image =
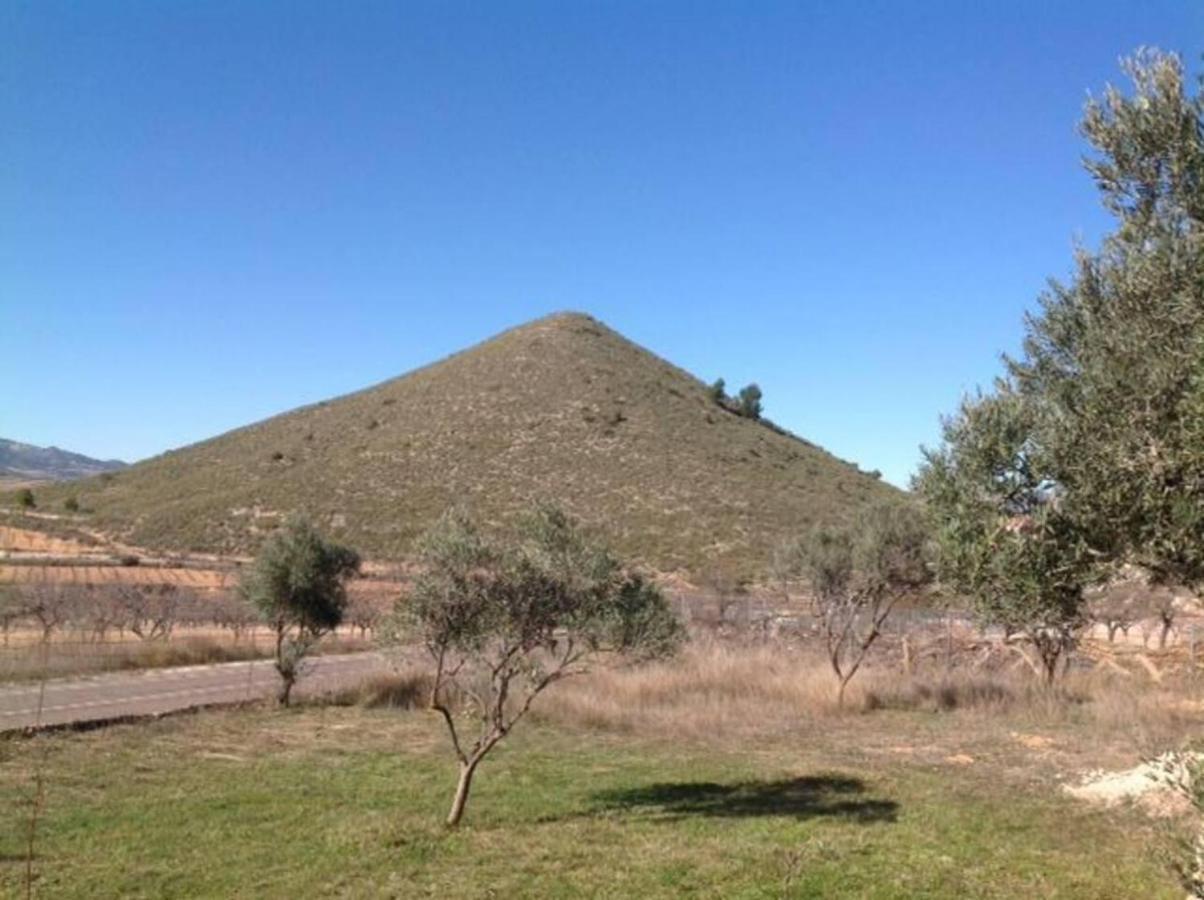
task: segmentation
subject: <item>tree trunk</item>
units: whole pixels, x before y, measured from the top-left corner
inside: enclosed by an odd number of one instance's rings
[[[843,709],[844,707],[845,694],[847,685],[850,678],[846,678],[843,676],[838,676],[839,680],[838,695],[838,709]]]
[[[291,692],[296,678],[281,673],[281,685],[277,695],[278,705],[285,707],[290,705]]]
[[[456,827],[459,823],[464,812],[476,767],[480,759],[471,759],[466,763],[462,763],[460,767],[460,774],[452,806],[446,821],[447,827]]]
[[[1047,687],[1052,687],[1056,681],[1058,663],[1060,655],[1060,650],[1054,647],[1046,647],[1041,650],[1041,656],[1044,672],[1045,683]]]

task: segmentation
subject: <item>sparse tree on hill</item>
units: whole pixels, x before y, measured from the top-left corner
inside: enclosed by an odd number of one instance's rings
[[[75,495],[69,495],[63,502],[64,511],[71,513],[75,513],[79,511],[80,507],[79,501]]]
[[[838,704],[843,706],[847,685],[858,672],[898,600],[922,588],[931,578],[925,556],[927,536],[921,514],[909,504],[883,503],[870,506],[859,515],[851,528],[817,527],[803,539],[786,545],[776,556],[777,571],[785,584],[800,577],[807,582],[830,664],[838,681]]]
[[[914,484],[933,516],[941,579],[973,599],[981,619],[1027,637],[1036,649],[1047,684],[1053,684],[1062,655],[1073,649],[1086,618],[1085,587],[1094,580],[1096,563],[1078,527],[1065,513],[1060,492],[1049,476],[1044,449],[1033,440],[1035,411],[1032,401],[1000,382],[995,393],[965,400],[958,414],[944,422],[944,443],[938,450],[925,450],[925,460]]]
[[[420,546],[423,570],[410,597],[400,600],[390,628],[394,643],[418,642],[429,655],[434,668],[429,706],[443,716],[459,766],[459,778],[447,822],[450,827],[460,823],[478,765],[513,729],[543,691],[560,680],[583,671],[591,658],[603,651],[650,657],[670,653],[680,640],[681,628],[659,590],[639,575],[624,570],[610,553],[586,539],[576,524],[557,509],[541,508],[526,520],[514,545],[502,545],[486,539],[468,518],[455,512],[445,515],[425,536]],[[472,734],[459,714],[463,706],[476,724]]]
[[[293,517],[268,539],[250,569],[244,574],[239,588],[241,596],[257,608],[275,635],[274,654],[275,667],[281,679],[278,702],[287,706],[303,660],[320,637],[335,628],[342,622],[347,601],[346,582],[359,571],[360,559],[354,550],[326,541],[308,522]]]
[[[30,488],[22,488],[17,491],[16,498],[17,505],[21,510],[33,509],[37,507],[35,495]]]
[[[725,388],[725,379],[719,378],[708,387],[708,393],[711,399],[716,403],[722,405],[726,403],[728,399]]]
[[[757,384],[753,383],[741,389],[738,396],[738,408],[741,415],[747,418],[759,420],[762,414],[762,392]]]

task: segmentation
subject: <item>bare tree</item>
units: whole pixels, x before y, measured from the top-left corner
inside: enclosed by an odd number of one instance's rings
[[[369,631],[374,631],[388,612],[389,603],[381,598],[369,596],[361,593],[350,598],[347,609],[345,619],[354,628],[358,629],[361,638],[366,637]]]
[[[231,630],[236,643],[240,642],[248,629],[252,628],[261,621],[256,609],[241,596],[224,593],[210,599],[212,622],[219,627]]]
[[[1165,649],[1168,639],[1173,628],[1178,609],[1173,591],[1165,587],[1158,586],[1152,598],[1154,609],[1160,627],[1159,638],[1159,649]]]
[[[141,640],[167,639],[175,627],[179,610],[179,600],[177,588],[173,585],[121,585],[116,598],[122,610],[125,626]]]
[[[1090,591],[1088,602],[1088,613],[1091,619],[1103,625],[1106,629],[1108,641],[1113,642],[1118,631],[1126,634],[1137,618],[1137,599],[1136,594],[1139,588],[1132,579],[1115,581]]]
[[[49,642],[55,630],[60,629],[72,620],[79,607],[78,598],[75,592],[63,586],[51,584],[28,585],[24,590],[24,609],[26,615],[36,621],[42,632],[41,638],[44,644]]]
[[[110,629],[120,627],[124,632],[125,610],[114,589],[108,585],[104,587],[90,589],[87,607],[81,612],[78,624],[81,630],[86,630],[91,639],[97,641],[104,641]]]
[[[477,766],[528,712],[536,698],[552,684],[583,671],[592,656],[606,651],[654,657],[672,652],[682,632],[659,589],[635,573],[625,571],[607,551],[588,541],[573,521],[556,509],[541,508],[526,521],[515,546],[500,546],[485,539],[467,517],[453,512],[443,517],[424,538],[421,549],[424,568],[411,597],[401,600],[390,623],[391,641],[402,645],[416,640],[430,656],[434,669],[429,704],[444,719],[459,766],[459,778],[446,824],[460,823]],[[463,705],[476,720],[476,734],[465,734],[457,715]]]
[[[897,601],[931,580],[924,556],[926,534],[920,514],[911,506],[894,503],[874,505],[860,515],[852,528],[819,527],[778,554],[779,575],[787,584],[792,572],[803,576],[809,585],[814,611],[825,645],[827,657],[838,682],[838,704],[843,706],[846,687],[861,667]]]

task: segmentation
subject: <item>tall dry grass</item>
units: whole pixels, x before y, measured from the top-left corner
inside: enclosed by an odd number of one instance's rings
[[[875,717],[894,716],[888,721],[899,724],[898,714],[953,716],[950,726],[980,732],[984,726],[1018,729],[1077,729],[1102,739],[1122,738],[1126,743],[1165,748],[1201,727],[1204,708],[1187,684],[1155,684],[1136,677],[1121,677],[1104,670],[1072,671],[1051,692],[1026,668],[991,672],[931,665],[907,675],[889,655],[876,658],[850,683],[843,710],[836,702],[837,681],[824,659],[816,652],[777,642],[741,643],[703,637],[691,641],[676,658],[641,666],[611,664],[559,683],[542,694],[530,715],[543,722],[610,732],[704,741],[800,732],[813,725],[874,727]],[[375,676],[325,697],[322,702],[377,708],[422,708],[426,703],[430,677],[420,665],[410,664],[397,673]]]
[[[546,720],[613,731],[708,739],[718,734],[744,734],[797,729],[808,721],[843,716],[865,716],[889,710],[1005,720],[1016,727],[1081,726],[1109,735],[1123,734],[1142,743],[1166,744],[1199,727],[1202,711],[1187,685],[1161,685],[1096,670],[1070,673],[1051,691],[1026,670],[983,672],[935,667],[909,675],[885,659],[867,667],[850,685],[843,710],[836,704],[836,681],[826,662],[816,653],[771,643],[746,645],[706,640],[692,642],[678,658],[642,667],[608,667],[557,686],[539,705],[537,715]]]

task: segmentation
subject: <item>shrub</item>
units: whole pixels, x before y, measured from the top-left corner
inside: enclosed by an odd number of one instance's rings
[[[738,396],[738,410],[740,415],[750,419],[759,420],[762,414],[762,391],[756,383],[752,383],[741,389]]]
[[[303,660],[321,636],[337,627],[342,622],[347,602],[346,581],[359,570],[359,556],[353,550],[327,541],[307,522],[293,517],[267,540],[249,572],[244,573],[239,588],[241,595],[258,609],[275,635],[275,666],[282,681],[277,702],[287,706]]]

